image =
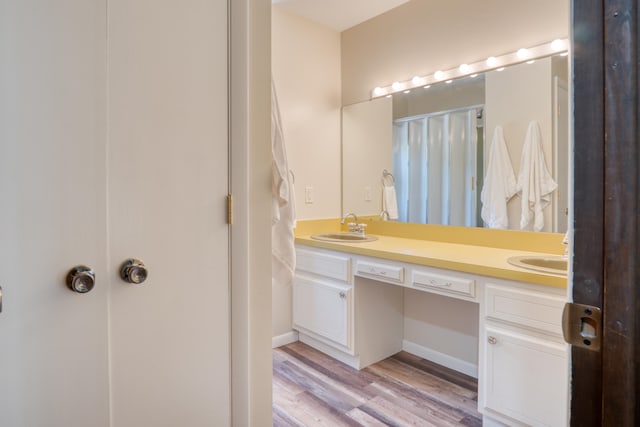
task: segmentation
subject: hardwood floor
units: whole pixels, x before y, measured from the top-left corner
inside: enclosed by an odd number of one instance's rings
[[[273,349],[273,426],[482,426],[482,417],[477,411],[477,383],[475,379],[435,364],[408,353],[402,352],[359,371],[348,366],[300,342]]]

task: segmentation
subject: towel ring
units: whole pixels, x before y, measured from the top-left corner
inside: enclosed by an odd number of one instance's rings
[[[385,169],[384,169],[382,173],[382,177],[381,179],[383,186],[387,186],[388,184],[387,178],[390,178],[391,180],[390,184],[391,186],[395,185],[395,180],[393,175]]]

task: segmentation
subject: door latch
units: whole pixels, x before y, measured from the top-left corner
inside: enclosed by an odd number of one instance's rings
[[[601,321],[602,316],[600,308],[592,306],[574,303],[566,303],[563,312],[562,328],[565,341],[574,346],[584,348],[595,351],[599,351],[601,346]]]

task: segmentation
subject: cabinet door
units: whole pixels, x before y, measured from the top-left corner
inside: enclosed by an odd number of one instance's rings
[[[508,416],[514,419],[532,426],[566,426],[567,410],[567,349],[565,344],[548,341],[524,334],[491,327],[487,327],[484,338],[485,356],[485,376],[484,391],[486,408]]]
[[[351,348],[351,312],[352,288],[341,284],[297,274],[294,280],[293,293],[293,318],[294,328],[299,328],[344,347]]]

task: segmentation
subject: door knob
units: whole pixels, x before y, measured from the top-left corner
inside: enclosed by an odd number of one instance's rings
[[[90,267],[83,265],[78,265],[70,270],[66,279],[66,283],[70,290],[79,293],[86,293],[92,290],[95,284],[95,272]]]
[[[139,284],[143,283],[146,279],[148,275],[148,271],[146,267],[142,261],[138,259],[132,258],[126,260],[121,266],[120,271],[120,275],[122,279],[126,282],[134,284]]]

